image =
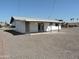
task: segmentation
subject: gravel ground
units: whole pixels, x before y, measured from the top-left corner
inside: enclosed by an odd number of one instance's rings
[[[26,34],[20,35],[15,35],[15,36],[10,33],[2,31],[1,29],[0,32],[0,59],[79,59],[79,28],[77,27],[75,28],[71,28],[63,29],[59,32],[50,32],[39,34],[35,34],[35,33],[30,35]]]

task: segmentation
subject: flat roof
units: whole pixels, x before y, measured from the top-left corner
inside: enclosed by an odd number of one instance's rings
[[[22,21],[28,21],[31,22],[29,21],[36,22],[52,22],[61,23],[63,22],[51,19],[42,19],[38,18],[26,17],[18,17],[15,16],[11,17],[11,19],[10,24],[11,22],[12,24],[13,20]]]

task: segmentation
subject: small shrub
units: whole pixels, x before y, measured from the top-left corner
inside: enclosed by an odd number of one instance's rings
[[[1,28],[2,28],[1,24],[0,27]]]

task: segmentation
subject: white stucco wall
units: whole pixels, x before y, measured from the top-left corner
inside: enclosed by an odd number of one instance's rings
[[[59,24],[59,28],[61,31],[61,24]]]
[[[14,21],[13,20],[12,25],[15,26],[16,22]]]
[[[22,33],[25,33],[25,22],[23,21],[16,21],[16,26],[15,30]]]
[[[60,26],[55,26],[55,23],[51,26],[52,30],[56,30],[61,29],[61,24],[58,25]]]
[[[50,31],[49,23],[44,23],[44,31]]]
[[[44,31],[49,31],[58,30],[58,26],[55,26],[55,23],[52,23],[54,24],[50,26],[49,23],[44,23]],[[59,24],[59,28],[61,31],[61,24]]]
[[[16,26],[16,22],[14,22],[16,21],[12,22],[12,26]],[[15,30],[15,28],[10,28],[13,30]]]
[[[30,22],[30,32],[38,32],[38,23],[36,22]]]

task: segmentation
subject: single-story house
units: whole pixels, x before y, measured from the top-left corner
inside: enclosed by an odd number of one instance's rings
[[[77,22],[67,22],[65,23],[66,27],[79,27],[79,23]]]
[[[12,30],[14,30],[21,33],[25,33],[38,32],[46,32],[56,30],[61,30],[61,22],[56,20],[48,19],[44,19],[34,18],[20,17],[11,17],[10,24],[12,24],[12,26],[16,27]]]

